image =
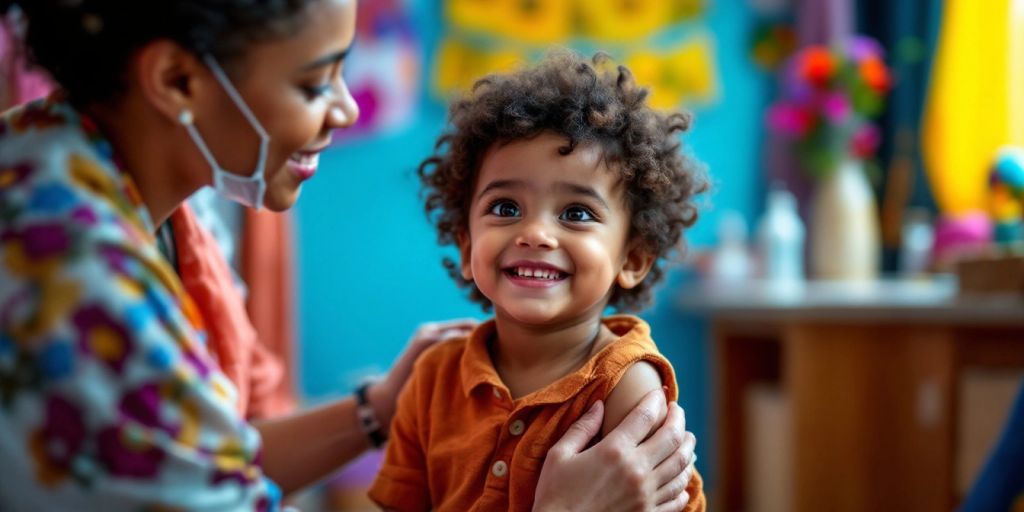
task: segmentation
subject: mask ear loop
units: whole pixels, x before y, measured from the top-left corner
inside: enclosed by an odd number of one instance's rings
[[[195,127],[193,113],[188,109],[184,109],[179,113],[178,120],[184,127],[207,161],[214,169],[214,178],[218,180],[220,175],[217,171],[224,171],[217,163],[214,157]]]
[[[204,61],[232,100],[242,113],[249,123],[257,132],[261,140],[258,163],[256,169],[261,172],[265,172],[265,165],[269,143],[269,136],[261,124],[256,118],[238,92],[216,60],[211,55],[207,54],[204,57]]]

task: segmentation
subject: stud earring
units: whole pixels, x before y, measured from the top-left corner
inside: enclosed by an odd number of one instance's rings
[[[180,112],[178,119],[179,123],[183,125],[191,125],[194,119],[192,113],[189,109],[185,109]]]

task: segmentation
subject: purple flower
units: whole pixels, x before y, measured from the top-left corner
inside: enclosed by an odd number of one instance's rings
[[[86,205],[78,208],[71,213],[71,218],[85,225],[94,225],[98,219],[96,212]]]
[[[129,419],[151,428],[159,428],[173,433],[174,429],[166,427],[160,422],[160,403],[159,388],[157,384],[151,382],[125,395],[122,399],[120,405],[120,412],[124,418]]]
[[[68,467],[73,457],[80,450],[85,438],[85,427],[81,417],[81,412],[75,404],[58,396],[50,395],[46,405],[46,420],[41,432],[44,442],[45,449],[51,463],[64,467]]]
[[[19,234],[21,238],[26,256],[33,260],[42,259],[62,253],[70,247],[71,240],[64,226],[57,224],[42,224],[28,227]]]
[[[45,407],[45,419],[42,427],[33,433],[30,444],[32,456],[35,464],[37,478],[46,486],[56,485],[67,476],[70,471],[72,462],[82,448],[86,435],[85,426],[81,416],[81,411],[75,404],[56,395],[49,395]]]
[[[860,35],[851,37],[848,46],[849,57],[858,63],[872,57],[880,59],[884,59],[884,51],[881,45],[872,38]]]
[[[165,455],[164,451],[143,439],[139,439],[131,435],[124,423],[104,429],[98,436],[99,460],[110,474],[117,476],[140,478],[152,477],[157,473]]]
[[[92,356],[104,363],[113,371],[120,373],[123,369],[125,362],[133,350],[130,336],[126,329],[99,306],[92,305],[83,307],[73,315],[73,322],[78,331],[78,342],[81,352]]]

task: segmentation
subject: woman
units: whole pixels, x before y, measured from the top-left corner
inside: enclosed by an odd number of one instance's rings
[[[47,100],[7,112],[0,124],[0,387],[0,459],[6,474],[0,481],[0,509],[145,509],[171,506],[192,509],[273,509],[280,495],[312,483],[367,449],[387,429],[396,397],[417,355],[430,343],[470,328],[466,321],[421,327],[389,376],[361,395],[282,419],[248,424],[240,413],[238,399],[249,383],[228,381],[205,345],[207,327],[220,323],[219,310],[196,303],[182,284],[192,266],[163,257],[153,233],[177,213],[188,196],[206,184],[242,204],[281,212],[293,206],[303,182],[312,176],[333,129],[351,126],[359,114],[340,73],[354,35],[355,0],[1,0],[0,10],[16,2],[29,19],[27,40],[36,60],[53,74],[63,91]],[[547,457],[536,496],[537,510],[671,510],[683,507],[694,440],[685,430],[681,409],[672,404],[665,425],[643,442],[665,399],[654,392],[614,431],[590,449],[583,450],[600,428],[600,406],[583,417]]]

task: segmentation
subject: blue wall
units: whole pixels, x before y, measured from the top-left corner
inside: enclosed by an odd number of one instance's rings
[[[430,149],[444,122],[444,106],[426,99],[413,125],[399,134],[352,140],[323,154],[320,173],[305,187],[297,208],[300,302],[297,307],[301,332],[301,390],[314,401],[348,392],[361,376],[387,369],[419,322],[461,316],[482,316],[478,308],[468,304],[438,264],[443,254],[422,212],[414,169]],[[754,16],[745,0],[708,1],[707,28],[717,39],[716,48],[721,95],[717,104],[696,111],[696,123],[686,140],[695,156],[706,164],[716,187],[696,228],[687,236],[694,248],[714,243],[714,227],[722,210],[739,210],[750,222],[760,205],[761,185],[760,157],[762,115],[770,81],[749,63],[747,46]],[[675,364],[690,427],[698,436],[702,470],[707,474],[713,438],[710,416],[710,358],[704,342],[705,330],[700,319],[684,316],[673,307],[677,287],[691,277],[681,269],[670,274],[647,318],[661,349]],[[431,55],[441,21],[436,2],[423,0],[412,3],[420,33],[424,36],[427,55]]]

